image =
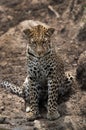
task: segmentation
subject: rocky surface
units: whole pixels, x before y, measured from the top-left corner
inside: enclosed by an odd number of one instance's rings
[[[16,1],[8,0],[0,0],[0,80],[7,80],[12,83],[21,86],[26,76],[26,55],[25,57],[26,49],[26,42],[22,33],[23,29],[40,23],[36,21],[44,22],[48,25],[53,27],[56,29],[55,33],[52,38],[52,42],[56,47],[56,51],[61,54],[64,60],[65,67],[65,71],[70,72],[74,77],[76,81],[77,78],[78,84],[73,87],[74,91],[71,93],[59,98],[59,111],[61,116],[58,120],[54,121],[48,121],[46,118],[46,111],[43,111],[42,116],[39,120],[36,120],[32,122],[28,122],[28,116],[25,112],[24,100],[16,96],[11,94],[4,89],[0,88],[0,127],[5,129],[20,130],[77,130],[86,130],[86,89],[82,91],[83,85],[85,89],[86,87],[86,55],[85,57],[86,51],[86,38],[85,34],[86,30],[86,1],[80,0],[51,0],[31,0],[33,1],[27,0],[14,0]],[[56,14],[60,14],[58,18]],[[54,11],[51,11],[53,7]],[[33,21],[30,20],[33,19]]]
[[[76,77],[80,85],[80,88],[86,90],[86,51],[84,51],[80,56],[78,62],[78,66],[76,72]]]

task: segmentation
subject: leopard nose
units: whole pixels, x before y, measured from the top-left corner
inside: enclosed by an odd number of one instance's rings
[[[38,55],[41,56],[43,52],[41,49],[39,52],[38,50]]]
[[[42,48],[38,48],[37,51],[39,56],[41,56],[43,53],[43,49]]]

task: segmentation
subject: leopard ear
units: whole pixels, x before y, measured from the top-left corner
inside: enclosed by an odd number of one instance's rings
[[[23,32],[25,35],[29,37],[31,33],[31,30],[29,29],[25,29]]]
[[[49,37],[50,36],[54,33],[55,29],[53,28],[49,28],[47,34],[48,32]]]

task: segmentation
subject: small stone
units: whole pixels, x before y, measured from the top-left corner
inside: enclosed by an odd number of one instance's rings
[[[1,106],[0,110],[3,111],[5,110],[5,107],[3,106]]]
[[[45,125],[44,123],[38,120],[35,120],[34,123],[34,130],[46,130]]]
[[[38,130],[42,128],[41,127],[40,121],[36,120],[34,122],[34,130]]]
[[[6,121],[4,120],[7,118],[2,116],[2,118],[0,115],[0,124],[2,124]]]

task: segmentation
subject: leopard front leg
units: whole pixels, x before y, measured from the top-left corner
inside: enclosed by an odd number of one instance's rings
[[[38,86],[37,82],[30,77],[29,79],[28,77],[29,91],[29,99],[30,111],[28,113],[28,120],[33,120],[41,116],[39,114],[38,101],[39,94],[38,90]]]
[[[48,82],[48,109],[47,118],[50,120],[54,120],[58,118],[59,118],[60,114],[58,112],[58,106],[57,102],[58,96],[58,85],[56,81],[51,79],[49,79]]]
[[[30,102],[29,95],[30,91],[29,93],[29,87],[28,76],[27,76],[23,84],[23,98],[25,102],[25,110],[27,113],[30,112],[31,108],[30,107]]]

